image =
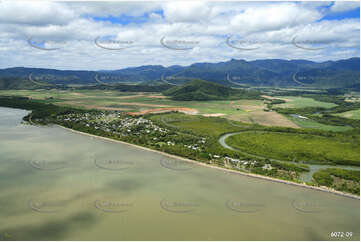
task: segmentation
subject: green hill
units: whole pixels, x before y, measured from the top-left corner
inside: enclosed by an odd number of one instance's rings
[[[171,96],[171,98],[175,100],[190,101],[197,100],[195,101],[216,100],[220,100],[243,99],[258,99],[259,97],[258,92],[241,89],[234,89],[215,83],[207,81],[201,80],[194,80],[187,83],[182,86],[174,87],[170,89],[163,92],[163,94],[167,96]]]
[[[34,89],[42,87],[40,86],[27,80],[22,78],[4,77],[0,77],[0,90],[15,89]]]

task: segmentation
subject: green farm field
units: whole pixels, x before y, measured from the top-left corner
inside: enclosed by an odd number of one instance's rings
[[[308,98],[296,96],[275,96],[274,98],[280,99],[286,101],[286,103],[280,104],[275,105],[275,107],[286,108],[297,108],[312,107],[316,107],[331,108],[337,106],[336,104],[327,102],[323,102],[315,100],[311,98]]]
[[[252,124],[241,123],[228,120],[223,118],[217,117],[206,117],[198,115],[187,115],[179,113],[169,113],[167,114],[162,114],[152,115],[151,118],[152,120],[160,122],[168,126],[190,130],[195,133],[201,135],[205,135],[213,136],[216,138],[225,133],[237,132],[243,129],[248,129],[252,127]]]
[[[342,117],[346,118],[355,119],[359,120],[360,118],[360,109],[356,109],[358,110],[353,110],[341,113],[336,114],[334,115]]]
[[[343,131],[352,130],[353,128],[349,126],[344,126],[328,125],[320,123],[310,119],[303,119],[295,117],[293,117],[289,115],[285,115],[288,119],[297,125],[302,128],[318,129],[328,131],[342,132]]]

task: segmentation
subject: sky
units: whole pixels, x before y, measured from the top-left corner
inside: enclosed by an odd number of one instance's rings
[[[111,70],[144,65],[188,65],[198,62],[208,62],[213,63],[237,59],[251,60],[262,59],[304,59],[318,61],[337,60],[360,56],[360,2],[331,2],[327,1],[317,2],[246,2],[186,1],[108,2],[34,1],[0,0],[0,68],[23,67],[50,68],[68,70]]]

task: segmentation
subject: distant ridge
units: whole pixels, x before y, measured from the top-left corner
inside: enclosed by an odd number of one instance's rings
[[[283,87],[292,87],[303,86],[321,88],[351,88],[359,90],[360,80],[360,58],[356,57],[347,59],[334,61],[316,62],[305,60],[293,60],[269,59],[249,61],[233,59],[225,62],[213,63],[197,63],[187,66],[181,66],[177,65],[166,67],[159,65],[148,65],[109,71],[55,70],[56,69],[33,68],[17,67],[4,69],[0,69],[0,79],[6,77],[14,77],[23,79],[27,79],[32,73],[35,81],[53,84],[77,84],[96,85],[97,83],[94,77],[98,75],[103,83],[152,83],[151,85],[158,83],[183,84],[188,81],[198,79],[214,82],[228,86],[260,86]]]

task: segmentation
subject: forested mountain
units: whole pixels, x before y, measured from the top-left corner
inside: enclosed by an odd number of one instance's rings
[[[47,69],[18,67],[5,69],[0,69],[0,79],[4,77],[13,77],[25,79],[30,79],[40,84],[44,83],[55,84],[88,84],[92,85],[96,84],[113,83],[151,83],[152,86],[156,83],[162,83],[172,85],[183,84],[188,81],[199,79],[210,81],[229,86],[263,86],[284,87],[305,86],[323,88],[352,88],[359,89],[360,79],[360,57],[334,61],[328,61],[319,63],[306,60],[290,60],[272,59],[249,61],[233,59],[229,61],[216,63],[196,63],[189,66],[174,66],[166,67],[159,65],[149,65],[122,69],[110,71],[78,71]]]
[[[202,80],[193,80],[183,85],[178,87],[174,87],[162,93],[165,95],[170,96],[175,100],[190,101],[196,100],[200,101],[211,100],[219,100],[242,99],[255,99],[259,98],[258,92],[254,91],[250,91],[243,89],[235,89],[211,82]]]

